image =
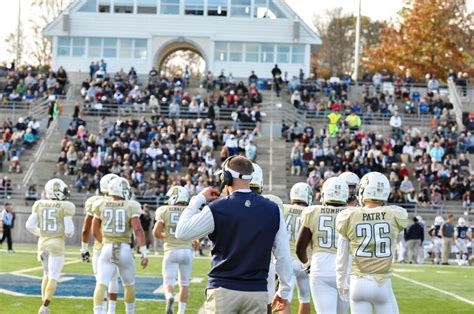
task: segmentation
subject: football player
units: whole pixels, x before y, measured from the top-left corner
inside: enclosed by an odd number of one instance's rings
[[[162,272],[164,284],[164,289],[166,301],[166,314],[174,314],[173,305],[174,301],[173,290],[176,284],[176,280],[179,274],[178,314],[184,314],[189,294],[188,289],[192,268],[192,241],[187,241],[177,240],[175,236],[176,226],[183,210],[187,207],[190,197],[187,189],[181,186],[174,186],[169,189],[166,195],[168,199],[167,205],[159,207],[156,213],[156,223],[153,230],[154,236],[157,238],[164,239],[164,255],[162,267]]]
[[[103,244],[98,263],[96,285],[94,293],[94,314],[104,314],[104,308],[103,306],[106,289],[112,279],[117,267],[124,287],[124,297],[126,313],[130,314],[134,313],[135,307],[135,264],[132,250],[130,244],[131,233],[134,232],[136,241],[139,247],[141,255],[141,267],[146,268],[148,261],[148,254],[145,242],[145,235],[140,223],[141,207],[139,203],[130,199],[131,195],[130,186],[126,179],[118,177],[113,179],[109,182],[108,189],[110,200],[104,199],[100,200],[95,206],[94,218],[92,224],[92,231],[94,236],[97,241]]]
[[[272,312],[271,308],[271,304],[275,295],[276,291],[275,268],[273,261],[271,261],[268,274],[267,281],[267,289],[269,297],[267,310],[269,314]],[[261,195],[263,191],[263,172],[260,166],[253,162],[253,170],[252,179],[250,185],[250,189],[257,194]],[[283,201],[278,196],[269,194],[264,195],[264,197],[272,201],[277,204],[281,212],[283,213]],[[291,307],[286,307],[284,313],[289,313]]]
[[[418,255],[418,259],[417,263],[420,264],[424,264],[425,256],[425,249],[423,243],[420,244]],[[422,216],[417,215],[419,216],[416,216],[419,222],[419,223],[423,228],[424,231],[425,227],[425,223],[422,217]]]
[[[437,216],[436,218],[435,216],[434,224],[433,224],[428,232],[432,238],[433,246],[432,252],[433,254],[433,262],[434,264],[438,264],[440,263],[441,255],[441,243],[442,245],[441,236],[441,227],[444,222],[444,220],[441,216]]]
[[[118,177],[116,174],[105,174],[100,180],[99,187],[100,195],[95,195],[87,199],[85,206],[86,215],[84,218],[82,230],[82,236],[81,257],[84,262],[89,262],[90,256],[88,247],[88,243],[91,231],[92,222],[95,210],[94,205],[100,204],[100,200],[109,200],[108,191],[108,185],[111,180]],[[109,296],[108,301],[108,313],[113,314],[115,313],[118,288],[118,270],[116,270],[109,284],[108,289]],[[102,243],[94,240],[93,254],[92,259],[92,265],[94,276],[97,276],[97,266],[102,247]],[[104,311],[107,311],[107,304],[104,302]]]
[[[290,247],[293,260],[293,277],[291,285],[292,292],[290,294],[290,300],[287,301],[291,304],[291,297],[292,297],[295,285],[297,286],[299,302],[298,314],[310,313],[310,291],[309,276],[307,272],[307,268],[298,259],[296,255],[295,245],[296,237],[299,232],[301,224],[301,215],[304,208],[312,204],[313,195],[312,188],[306,183],[301,182],[295,184],[290,191],[290,197],[291,205],[284,205],[284,214],[290,240]]]
[[[309,277],[311,292],[316,312],[323,314],[343,314],[347,313],[349,305],[347,301],[342,300],[338,295],[336,280],[335,262],[336,256],[337,235],[335,227],[335,223],[337,215],[346,208],[350,192],[349,188],[345,181],[340,177],[333,177],[326,180],[323,185],[321,195],[321,205],[308,207],[302,212],[301,227],[296,243],[296,253],[300,261],[304,264],[308,264],[307,248],[311,243],[312,251],[310,273]]]
[[[468,258],[468,250],[467,248],[469,240],[468,235],[468,227],[466,226],[465,219],[461,216],[458,220],[458,224],[456,227],[456,243],[458,250],[457,257],[458,265],[462,266],[463,265],[467,264]]]
[[[378,172],[370,172],[362,177],[358,193],[359,202],[364,207],[352,207],[339,213],[336,219],[336,229],[339,234],[336,261],[336,272],[337,286],[340,297],[344,300],[350,299],[351,312],[356,314],[361,313],[372,313],[374,309],[376,314],[389,314],[398,313],[398,306],[393,291],[391,281],[393,254],[399,234],[408,224],[408,215],[405,209],[397,206],[386,206],[390,190],[390,184],[386,176]],[[347,272],[349,261],[349,255],[352,255],[352,266],[349,289]]]
[[[42,303],[38,313],[43,314],[51,313],[49,306],[53,297],[64,263],[65,241],[65,237],[72,237],[74,233],[74,226],[72,218],[75,212],[75,205],[67,200],[69,196],[69,190],[67,185],[60,179],[50,179],[45,186],[45,190],[47,199],[36,201],[33,205],[31,214],[26,223],[27,230],[39,238],[38,245],[38,259],[42,262],[43,268],[43,278],[41,287]]]
[[[349,198],[347,204],[347,206],[358,206],[357,195],[357,193],[360,181],[359,177],[354,173],[352,172],[347,171],[339,175],[338,177],[344,180],[348,186],[349,190]]]

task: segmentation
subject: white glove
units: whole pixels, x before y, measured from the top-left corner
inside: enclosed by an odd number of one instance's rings
[[[349,285],[345,282],[337,286],[337,291],[338,289],[339,296],[343,301],[348,302],[349,300]]]
[[[3,232],[0,232],[0,239],[3,239]]]

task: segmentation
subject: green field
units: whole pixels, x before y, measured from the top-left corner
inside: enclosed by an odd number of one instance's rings
[[[455,267],[396,265],[393,285],[401,313],[474,313],[474,267]],[[26,275],[41,276],[42,271],[31,246],[17,247],[17,254],[7,254],[3,249],[0,253],[0,274],[20,271]],[[204,278],[203,282],[190,284],[190,300],[187,306],[188,313],[197,313],[204,301],[204,291],[206,283],[206,274],[209,269],[209,261],[206,257],[194,260],[193,269],[193,278]],[[34,297],[11,296],[0,292],[0,313],[36,313],[40,305],[40,298]],[[55,298],[51,306],[52,313],[92,313],[92,299]],[[73,274],[92,274],[91,264],[80,263],[78,249],[70,248],[66,256],[66,264],[62,273]],[[137,301],[136,308],[136,313],[164,313],[165,302],[159,301]],[[137,267],[137,276],[161,277],[161,257],[151,256],[149,266],[145,271]],[[401,276],[429,286],[453,294],[448,295],[440,291],[436,291],[396,276]],[[117,313],[124,313],[123,302],[117,302]],[[292,312],[296,313],[297,303],[295,294],[292,304]],[[8,289],[8,287],[0,285],[0,289]],[[464,301],[458,300],[456,296],[464,299]],[[61,289],[60,282],[57,290]],[[19,252],[24,250],[29,252]]]

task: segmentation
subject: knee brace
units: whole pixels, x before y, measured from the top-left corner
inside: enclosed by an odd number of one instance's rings
[[[55,292],[57,284],[57,281],[54,279],[49,279],[47,282],[47,284],[45,290],[45,300],[52,300],[52,298]]]
[[[128,286],[124,286],[124,302],[127,303],[134,303],[135,301],[135,286],[133,285],[126,285]]]
[[[104,296],[106,292],[106,286],[102,284],[98,283],[97,284],[94,293],[94,306],[102,306],[104,301]]]

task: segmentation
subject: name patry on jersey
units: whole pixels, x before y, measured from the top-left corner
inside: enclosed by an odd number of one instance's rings
[[[374,276],[379,283],[391,277],[392,269],[393,253],[396,249],[398,234],[405,229],[408,223],[408,215],[405,209],[398,206],[383,206],[376,208],[353,207],[343,211],[337,216],[336,223],[337,232],[350,241],[350,249],[352,256],[352,274],[359,276],[369,274]]]
[[[35,202],[32,208],[32,213],[37,213],[40,235],[38,245],[38,254],[41,255],[44,250],[47,249],[49,253],[55,256],[60,256],[64,255],[65,248],[64,217],[75,215],[75,205],[68,201],[46,200],[40,200]]]

